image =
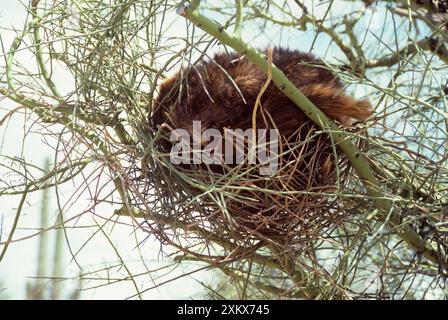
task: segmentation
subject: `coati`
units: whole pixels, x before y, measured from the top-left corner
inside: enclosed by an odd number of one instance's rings
[[[181,71],[161,84],[158,97],[150,119],[153,129],[165,122],[172,128],[183,128],[191,133],[193,120],[201,121],[203,129],[212,128],[222,131],[226,128],[245,130],[252,127],[252,114],[257,97],[267,78],[266,74],[247,59],[243,54],[226,52],[216,54],[212,59],[204,60]],[[370,103],[366,100],[357,100],[344,94],[342,81],[324,66],[323,62],[312,54],[284,48],[277,47],[272,50],[272,62],[282,70],[293,84],[330,118],[344,125],[349,125],[355,120],[366,120],[372,112]],[[296,130],[308,119],[298,106],[297,106],[271,82],[261,97],[257,116],[257,127],[276,127],[282,135],[286,136]],[[267,55],[267,48],[263,51]]]

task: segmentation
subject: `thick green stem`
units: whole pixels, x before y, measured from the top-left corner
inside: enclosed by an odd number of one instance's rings
[[[394,207],[393,201],[387,197],[382,190],[379,182],[372,172],[370,168],[369,164],[360,151],[350,140],[350,135],[344,132],[333,122],[318,108],[297,88],[291,83],[283,72],[273,64],[271,67],[263,55],[243,41],[240,37],[227,33],[222,26],[200,14],[198,10],[194,10],[190,7],[179,7],[177,12],[197,26],[217,39],[224,44],[229,46],[238,52],[245,55],[248,59],[266,73],[272,67],[272,80],[281,91],[289,98],[314,122],[329,134],[346,156],[362,181],[366,189],[369,196],[372,197],[377,208],[381,210],[384,218],[395,232],[412,248],[423,255],[432,262],[437,263],[445,267],[447,266],[447,260],[444,252],[438,252],[430,241],[422,239],[418,233],[408,224],[402,224],[400,215]]]

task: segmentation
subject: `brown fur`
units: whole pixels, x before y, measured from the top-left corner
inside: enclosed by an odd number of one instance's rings
[[[155,111],[150,119],[154,127],[164,122],[175,128],[183,128],[191,131],[192,120],[201,120],[203,129],[210,128],[221,130],[225,128],[237,128],[246,129],[252,126],[251,118],[256,99],[263,84],[266,80],[266,75],[246,58],[236,53],[221,53],[214,56],[213,60],[204,61],[181,72],[163,82],[160,89]],[[312,55],[293,50],[274,48],[273,53],[273,63],[283,71],[293,84],[297,86],[308,98],[330,118],[348,126],[354,120],[364,120],[372,114],[370,103],[365,100],[356,100],[343,93],[343,85],[339,78],[326,69],[321,61]],[[266,114],[270,115],[279,131],[285,135],[291,133],[301,126],[307,119],[304,113],[271,82],[261,99],[261,105],[257,114],[257,127],[270,126],[266,120]]]

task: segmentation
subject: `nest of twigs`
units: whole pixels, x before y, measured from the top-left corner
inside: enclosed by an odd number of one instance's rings
[[[344,220],[349,214],[347,201],[335,195],[345,186],[350,168],[347,159],[332,142],[328,134],[319,130],[311,121],[305,121],[294,133],[287,136],[280,135],[277,170],[270,176],[260,174],[260,164],[218,165],[192,164],[175,165],[170,160],[170,153],[167,147],[168,131],[163,128],[149,128],[152,136],[151,148],[146,159],[143,174],[133,174],[144,198],[135,199],[134,206],[147,207],[148,203],[158,208],[165,219],[176,219],[194,227],[199,227],[207,233],[200,235],[205,238],[212,236],[241,247],[272,245],[285,251],[296,251],[305,248],[330,231]]]

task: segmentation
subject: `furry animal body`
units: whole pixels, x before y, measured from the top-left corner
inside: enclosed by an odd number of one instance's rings
[[[151,120],[154,127],[165,122],[173,128],[183,128],[191,133],[193,121],[201,121],[203,129],[212,128],[222,131],[226,128],[237,129],[246,129],[252,127],[252,114],[257,97],[267,77],[262,71],[245,57],[237,53],[217,53],[212,59],[206,60],[181,71],[161,84],[159,94]],[[282,48],[274,48],[272,55],[273,63],[282,70],[293,84],[330,118],[344,125],[349,125],[355,120],[364,120],[371,115],[371,104],[366,100],[357,100],[344,94],[343,85],[339,78],[327,69],[321,60],[310,54]],[[257,128],[275,127],[285,136],[292,133],[308,120],[304,113],[271,82],[261,97],[260,104],[257,114]]]
[[[190,193],[193,200],[200,195],[200,204],[193,210],[200,210],[220,235],[232,234],[232,238],[241,240],[241,245],[247,245],[246,239],[269,239],[281,245],[289,248],[294,244],[304,245],[317,237],[322,229],[338,224],[351,211],[345,211],[338,200],[327,196],[342,186],[349,172],[348,162],[340,150],[333,147],[330,137],[309,120],[304,113],[271,82],[261,96],[255,117],[257,128],[278,128],[280,151],[276,159],[276,150],[270,153],[278,164],[269,174],[269,178],[255,170],[253,164],[227,165],[227,161],[213,164],[188,162],[176,166],[187,176],[204,185],[222,186],[233,192],[224,198],[226,210],[215,202],[222,194],[213,196],[195,185],[181,184],[182,191]],[[223,133],[239,129],[246,130],[252,128],[253,114],[256,102],[268,77],[245,57],[237,53],[218,53],[212,59],[204,60],[181,71],[161,84],[159,94],[149,121],[153,130],[159,130],[157,126],[167,123],[163,128],[183,129],[194,137],[193,121],[201,121],[201,129],[215,129]],[[273,63],[283,71],[293,84],[299,88],[309,99],[329,117],[342,125],[349,126],[355,120],[364,120],[371,115],[371,107],[368,101],[355,99],[344,94],[342,81],[326,68],[322,61],[312,55],[276,47],[272,52]],[[156,146],[164,153],[177,149],[164,133],[156,141]],[[208,148],[201,139],[201,151]],[[190,219],[191,215],[187,214],[185,219]],[[228,215],[234,221],[229,223]],[[303,194],[294,194],[304,190]],[[247,188],[230,188],[230,186]]]

